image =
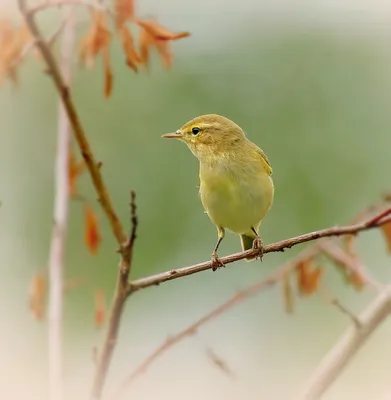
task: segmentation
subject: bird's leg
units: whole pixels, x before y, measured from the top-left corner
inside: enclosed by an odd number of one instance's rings
[[[258,255],[255,257],[258,258],[262,261],[263,259],[263,241],[262,241],[254,227],[251,228],[252,232],[256,235],[256,238],[254,239],[252,248],[255,250],[258,250]]]
[[[217,228],[218,232],[218,239],[216,244],[212,253],[211,259],[212,265],[212,270],[216,272],[217,268],[223,267],[225,266],[219,258],[218,259],[217,251],[221,242],[223,239],[225,235],[225,231],[224,228],[220,227]]]

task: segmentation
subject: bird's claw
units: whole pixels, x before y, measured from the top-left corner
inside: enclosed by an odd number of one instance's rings
[[[264,248],[262,240],[258,237],[256,237],[253,242],[252,250],[257,250],[258,254],[256,255],[256,259],[260,259],[261,262],[263,259],[263,248]]]
[[[218,268],[225,267],[224,263],[219,259],[217,253],[213,252],[215,253],[212,253],[211,261],[212,265],[212,271],[216,271]]]

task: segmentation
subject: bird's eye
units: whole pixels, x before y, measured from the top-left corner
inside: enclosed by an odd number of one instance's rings
[[[193,135],[197,135],[200,131],[200,128],[196,127],[193,127],[192,129],[192,133]]]

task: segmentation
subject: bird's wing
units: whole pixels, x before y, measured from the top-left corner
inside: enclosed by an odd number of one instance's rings
[[[260,149],[259,150],[259,154],[260,152],[261,159],[264,165],[265,170],[267,171],[270,176],[272,173],[272,168],[268,158],[264,152]]]
[[[256,158],[261,161],[262,166],[265,171],[266,171],[268,175],[271,175],[272,173],[272,168],[269,160],[265,153],[261,150],[258,146],[251,142],[254,149],[255,150]]]

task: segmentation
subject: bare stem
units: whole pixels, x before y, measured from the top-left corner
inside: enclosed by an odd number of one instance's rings
[[[110,312],[108,328],[98,361],[94,377],[92,391],[92,398],[97,400],[101,398],[103,388],[112,356],[113,351],[116,344],[123,308],[128,295],[127,291],[128,279],[128,272],[132,263],[133,251],[137,232],[138,220],[136,213],[135,193],[132,189],[131,194],[130,208],[131,224],[131,230],[128,241],[122,245],[119,250],[122,255],[119,267],[119,275]]]
[[[387,286],[358,317],[359,324],[352,324],[340,339],[323,359],[306,384],[302,392],[298,397],[299,400],[315,400],[321,398],[322,394],[331,386],[351,360],[357,353],[369,337],[376,329],[391,313],[391,286]]]
[[[363,222],[345,226],[328,228],[321,230],[308,233],[287,239],[264,246],[263,250],[263,254],[274,252],[280,252],[287,248],[290,248],[294,246],[321,238],[330,237],[335,237],[343,235],[354,234],[383,225],[391,221],[391,207],[380,213],[381,219],[377,216],[373,217]],[[213,264],[209,261],[160,273],[136,280],[129,284],[129,293],[152,286],[160,284],[164,282],[176,279],[213,268]],[[256,256],[259,251],[252,249],[220,258],[224,265],[238,261],[248,257]]]
[[[58,133],[56,158],[55,179],[54,222],[49,259],[49,323],[48,328],[49,350],[49,391],[51,400],[61,400],[65,397],[63,395],[62,350],[62,325],[63,303],[63,268],[64,252],[66,241],[68,214],[69,193],[68,188],[68,171],[70,128],[68,118],[60,101],[59,108]],[[62,72],[64,81],[69,85],[71,81],[71,57],[73,52],[75,21],[73,14],[69,19],[67,25],[64,30],[61,43],[61,50]]]

